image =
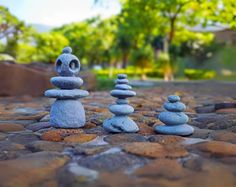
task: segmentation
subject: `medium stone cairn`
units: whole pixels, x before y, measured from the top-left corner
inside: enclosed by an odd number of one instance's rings
[[[45,92],[45,97],[56,98],[56,101],[52,104],[50,114],[50,122],[53,127],[62,128],[77,128],[81,127],[85,125],[85,113],[84,108],[79,99],[88,96],[89,92],[79,89],[83,85],[83,81],[81,78],[77,77],[79,73],[80,69],[80,61],[75,55],[71,54],[72,50],[69,46],[63,49],[62,54],[57,58],[56,63],[56,70],[60,76],[55,77],[51,78],[51,83],[55,86],[61,89],[52,89]]]
[[[110,105],[109,108],[110,112],[114,114],[114,116],[104,121],[103,126],[107,131],[115,133],[122,133],[120,132],[133,133],[139,131],[139,129],[137,125],[133,120],[128,117],[128,115],[134,112],[134,108],[127,103],[129,103],[127,99],[128,97],[132,97],[136,95],[135,91],[131,91],[132,87],[128,85],[129,81],[127,79],[127,75],[123,74],[119,74],[116,83],[115,89],[111,91],[111,95],[116,98],[117,98],[116,103],[117,104]]]
[[[184,105],[181,101],[180,103],[180,97],[175,95],[170,95],[168,98],[168,102],[165,102],[163,106],[166,111],[160,113],[158,117],[160,121],[164,123],[166,125],[159,125],[155,126],[155,130],[157,133],[175,135],[180,135],[184,136],[191,135],[194,131],[193,127],[187,124],[189,118],[188,117],[184,112],[186,108],[185,103]]]

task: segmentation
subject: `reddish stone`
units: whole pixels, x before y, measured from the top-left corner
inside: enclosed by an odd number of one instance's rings
[[[137,133],[144,135],[151,135],[155,134],[155,133],[152,127],[148,126],[147,124],[141,123],[137,123],[137,124],[139,128],[139,132]]]
[[[227,108],[225,109],[220,109],[216,111],[216,113],[229,114],[236,114],[236,108]]]
[[[57,129],[59,130],[54,130],[48,131],[42,134],[41,139],[44,140],[49,141],[53,141],[58,142],[63,140],[65,138],[63,137],[69,136],[75,134],[80,134],[84,131],[80,129]]]
[[[189,146],[189,148],[195,150],[199,150],[203,152],[208,153],[211,155],[216,156],[236,156],[236,145],[234,144],[229,143],[220,141],[211,141],[207,142],[204,142],[196,144]]]
[[[154,142],[161,143],[159,144],[165,145],[176,144],[180,143],[185,140],[183,137],[172,135],[154,135],[150,137],[149,136],[149,141]]]
[[[158,159],[153,161],[152,161],[147,165],[142,168],[138,169],[135,173],[136,176],[141,177],[153,177],[157,178],[162,177],[169,179],[175,179],[180,178],[186,175],[187,171],[181,165],[177,160],[167,159]]]
[[[97,137],[97,135],[93,134],[78,134],[74,135],[71,135],[64,138],[64,142],[69,143],[83,143],[91,141]]]
[[[215,140],[221,141],[228,142],[236,144],[236,133],[231,132],[227,131],[214,131],[211,133],[211,137]]]
[[[25,128],[21,125],[17,124],[0,124],[0,132],[10,132],[23,131],[24,129]]]
[[[142,142],[135,142],[133,143],[128,143],[123,146],[124,151],[134,154],[147,157],[156,158],[175,158],[188,156],[189,154],[183,147],[177,146],[164,146],[158,143]]]

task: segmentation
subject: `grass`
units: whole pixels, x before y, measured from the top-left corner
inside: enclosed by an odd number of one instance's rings
[[[97,82],[97,86],[96,90],[101,91],[108,90],[112,90],[110,89],[114,88],[115,82],[114,84],[114,79],[106,77],[102,77],[98,76],[96,78]]]

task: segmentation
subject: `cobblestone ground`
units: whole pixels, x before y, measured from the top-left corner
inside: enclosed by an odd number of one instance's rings
[[[106,92],[92,92],[88,98],[82,100],[86,110],[87,120],[85,128],[81,129],[54,129],[49,126],[49,113],[50,105],[53,101],[46,98],[33,98],[29,97],[13,98],[0,98],[0,186],[38,186],[42,187],[65,186],[75,186],[128,187],[133,186],[144,187],[207,187],[236,187],[236,115],[235,102],[236,96],[230,93],[227,97],[225,90],[221,95],[221,89],[211,94],[203,90],[199,87],[173,86],[160,87],[136,90],[137,97],[130,99],[130,104],[135,108],[135,112],[131,116],[138,124],[140,132],[136,134],[108,134],[101,127],[103,120],[111,116],[107,106],[116,100]],[[162,110],[162,106],[168,94],[177,94],[181,96],[183,101],[187,106],[187,113],[191,119],[189,123],[195,128],[195,133],[188,137],[183,137],[157,134],[153,131],[153,127],[160,123],[156,117]]]

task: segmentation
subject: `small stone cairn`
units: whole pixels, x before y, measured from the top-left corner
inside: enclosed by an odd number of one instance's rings
[[[137,125],[133,120],[128,117],[128,115],[134,112],[134,108],[127,103],[129,103],[127,99],[128,97],[132,97],[136,95],[135,91],[131,91],[132,87],[128,85],[129,81],[127,79],[127,75],[125,74],[119,74],[116,83],[115,89],[111,91],[111,95],[116,98],[117,98],[116,103],[117,104],[110,105],[109,108],[110,112],[114,114],[114,116],[104,121],[103,126],[108,132],[119,133],[124,132],[129,133],[133,133],[139,131],[139,129]]]
[[[186,108],[185,103],[184,105],[181,101],[180,103],[180,97],[175,95],[172,95],[168,96],[168,102],[165,102],[163,106],[166,111],[160,113],[158,117],[160,121],[164,123],[166,125],[159,125],[155,126],[155,130],[157,133],[175,135],[179,135],[184,136],[191,135],[194,131],[193,127],[187,124],[189,118],[188,117],[184,112]]]
[[[80,61],[75,55],[71,54],[73,50],[69,47],[66,47],[56,61],[56,70],[60,76],[55,77],[51,78],[51,83],[55,86],[61,89],[53,89],[45,91],[45,97],[56,98],[56,101],[52,104],[50,114],[50,122],[53,127],[62,128],[77,128],[81,127],[85,125],[85,113],[84,108],[79,99],[88,96],[89,92],[79,89],[82,86],[83,82],[82,78],[77,77],[79,73],[80,69]]]

